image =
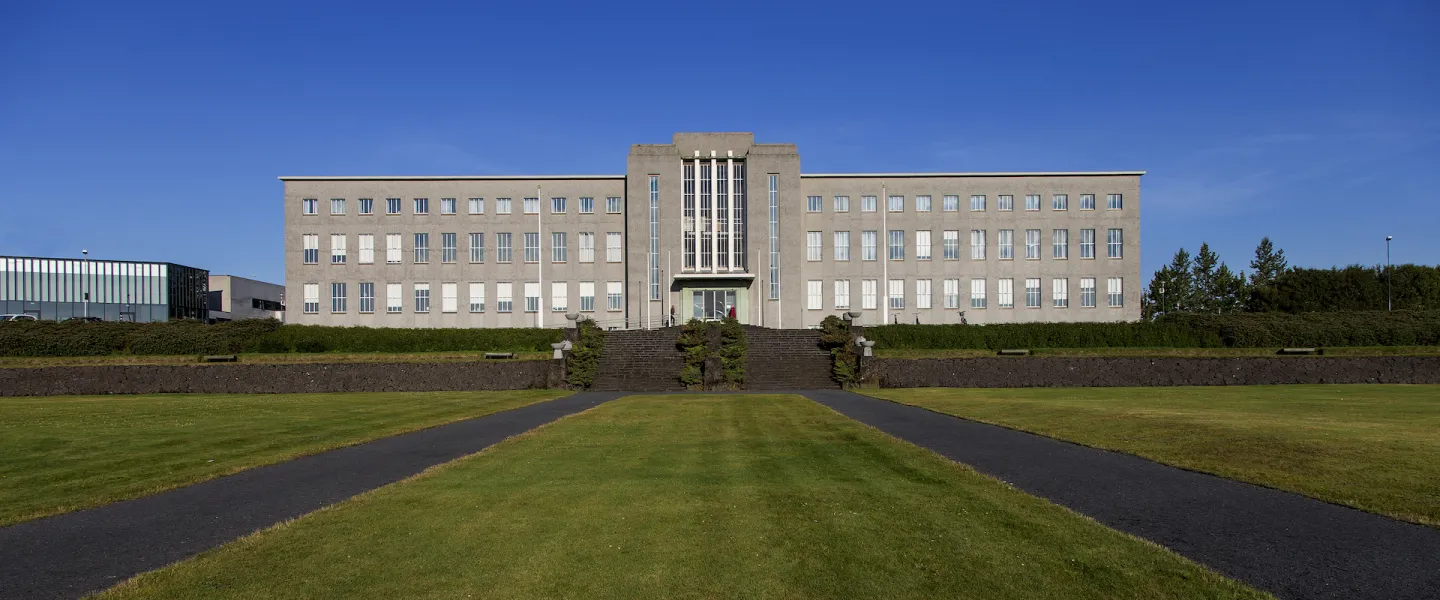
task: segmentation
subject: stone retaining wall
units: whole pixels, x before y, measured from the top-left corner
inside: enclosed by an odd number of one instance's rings
[[[1096,387],[1367,383],[1440,384],[1440,357],[1396,356],[1371,357],[1260,357],[1232,358],[1130,357],[1012,357],[933,359],[873,359],[873,380],[883,387],[897,388],[920,387]]]
[[[178,393],[270,393],[497,390],[545,388],[553,360],[526,360],[509,362],[277,364],[155,365],[133,365],[21,368],[0,368],[0,396],[84,395]]]

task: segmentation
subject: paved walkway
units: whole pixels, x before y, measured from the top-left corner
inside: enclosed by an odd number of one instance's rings
[[[272,525],[405,478],[438,464],[481,450],[504,439],[616,398],[620,393],[584,393],[249,470],[151,496],[0,528],[0,598],[72,598],[103,589],[144,571],[156,569]]]
[[[1287,599],[1440,599],[1440,530],[1334,505],[1294,494],[1176,468],[1129,455],[1099,450],[842,391],[810,391],[803,395],[854,419],[1007,482],[1023,490],[1083,513],[1106,525],[1158,543],[1222,573]]]

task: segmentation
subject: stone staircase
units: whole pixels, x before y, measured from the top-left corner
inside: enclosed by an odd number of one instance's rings
[[[652,330],[606,331],[605,336],[605,345],[598,364],[596,379],[591,389],[601,391],[663,391],[684,390],[678,378],[684,363],[683,354],[675,347],[680,330],[679,326]]]
[[[809,389],[834,389],[840,386],[831,378],[832,362],[829,352],[819,346],[820,332],[816,330],[785,330],[745,326],[747,344],[746,389],[762,391]]]

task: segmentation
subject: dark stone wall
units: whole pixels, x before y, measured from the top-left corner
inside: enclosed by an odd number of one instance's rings
[[[526,360],[510,362],[278,364],[152,365],[20,368],[0,368],[0,396],[84,395],[178,393],[272,393],[499,390],[545,388],[553,360]]]
[[[874,359],[874,380],[882,387],[1091,387],[1370,383],[1440,384],[1440,357],[1389,356],[1385,357],[1252,357],[1244,358],[1116,357],[1005,357],[938,359]]]

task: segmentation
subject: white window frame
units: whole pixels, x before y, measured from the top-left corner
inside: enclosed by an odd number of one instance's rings
[[[916,279],[915,294],[915,309],[928,309],[932,308],[932,279]]]
[[[319,234],[302,234],[302,258],[303,264],[319,264]]]
[[[1025,197],[1025,211],[1037,211],[1041,210],[1041,195],[1037,194],[1027,194]]]
[[[894,213],[904,212],[905,199],[905,195],[889,195],[887,202],[887,211]]]
[[[986,279],[971,279],[970,305],[971,309],[986,309],[988,303],[986,285]]]
[[[509,232],[500,232],[496,234],[496,263],[513,263],[513,233]]]
[[[358,264],[374,264],[374,234],[367,233],[357,234],[358,255],[357,260]]]
[[[568,208],[568,199],[565,197],[551,197],[551,214],[567,214]]]
[[[835,309],[840,310],[848,310],[850,307],[850,291],[849,287],[850,281],[845,279],[841,279],[833,281],[833,304]]]
[[[333,216],[342,216],[346,214],[346,199],[342,198],[333,198],[330,200],[331,204],[331,209],[330,214]]]
[[[877,295],[878,291],[878,280],[874,279],[864,279],[862,282],[862,309],[867,310],[873,310],[878,309]]]
[[[428,263],[429,253],[429,232],[423,233],[415,233],[412,237],[414,241],[413,250],[413,262],[416,264],[424,264]]]
[[[1041,260],[1041,240],[1042,234],[1040,229],[1025,229],[1025,258],[1028,260]]]
[[[960,257],[959,235],[959,230],[944,230],[942,233],[942,256],[944,260],[958,260]]]
[[[1005,194],[997,195],[997,211],[1012,212],[1014,209],[1014,200],[1013,195]]]
[[[607,247],[607,262],[612,263],[618,263],[623,261],[623,232],[607,232]]]
[[[973,212],[982,212],[986,210],[986,195],[971,195],[970,210]]]
[[[386,215],[398,215],[402,214],[403,206],[403,198],[391,197],[386,199]]]
[[[305,314],[319,314],[319,283],[307,283],[303,285],[303,304],[302,309]]]
[[[1068,278],[1052,278],[1052,308],[1068,308],[1069,304],[1068,299]]]
[[[617,281],[607,281],[607,311],[612,312],[618,312],[623,310],[624,302],[623,282]]]
[[[428,198],[422,197],[413,198],[413,215],[429,215],[429,205]]]
[[[495,199],[496,209],[496,214],[512,214],[513,210],[513,203],[512,198],[506,197],[498,197]]]
[[[944,195],[942,201],[942,210],[945,212],[958,212],[959,202],[959,195]]]
[[[997,259],[1002,261],[1014,259],[1014,229],[1002,229],[998,231],[997,242]]]
[[[1027,278],[1024,280],[1025,292],[1025,304],[1026,308],[1042,308],[1041,284],[1039,278]]]
[[[594,214],[594,197],[586,196],[580,196],[578,203],[578,214]]]
[[[813,195],[807,197],[807,213],[821,213],[823,209],[823,196]]]
[[[1111,259],[1122,259],[1124,242],[1123,235],[1123,229],[1119,228],[1109,228],[1107,231],[1107,256]]]
[[[579,304],[579,312],[595,312],[595,282],[591,281],[583,281],[578,284]]]
[[[862,261],[874,261],[878,260],[878,231],[874,230],[864,230],[861,237],[862,247]]]
[[[398,314],[403,312],[403,288],[401,283],[386,283],[386,314]]]
[[[331,234],[331,265],[344,265],[347,261],[347,236],[344,234]]]
[[[943,280],[942,284],[944,300],[944,309],[960,309],[959,290],[959,279],[948,278]]]
[[[457,233],[441,233],[442,248],[442,264],[455,263],[458,259],[458,238]]]
[[[373,215],[373,210],[374,198],[358,198],[358,215]]]
[[[442,282],[441,286],[442,294],[442,313],[458,313],[458,283],[454,282]]]
[[[522,212],[526,215],[538,215],[540,212],[540,199],[537,197],[522,197]]]
[[[606,197],[606,214],[620,214],[623,210],[623,197]]]
[[[887,259],[891,261],[903,261],[905,257],[904,249],[905,245],[905,241],[904,230],[898,229],[892,229],[887,232]]]
[[[1081,229],[1080,244],[1080,259],[1092,259],[1096,258],[1096,229]]]
[[[469,262],[473,264],[485,263],[485,253],[484,232],[471,232],[467,235]]]
[[[468,210],[468,214],[475,215],[479,215],[484,214],[485,210],[484,206],[485,202],[483,197],[473,197],[468,199],[467,206]]]
[[[414,300],[414,312],[418,314],[425,314],[430,312],[430,288],[428,282],[418,282],[413,284],[412,289]]]
[[[523,262],[529,264],[539,263],[542,249],[541,245],[539,232],[525,232],[523,235]]]
[[[932,196],[928,195],[915,195],[915,208],[916,212],[932,212]]]
[[[552,282],[551,299],[551,312],[564,312],[568,311],[568,282],[558,282]]]
[[[838,261],[850,261],[850,233],[847,229],[843,231],[834,231],[832,236],[833,254],[833,260]]]
[[[481,313],[485,312],[485,282],[470,282],[467,287],[467,295],[469,312],[474,313]]]
[[[552,263],[566,263],[568,260],[568,237],[567,232],[551,232]]]
[[[822,232],[818,231],[806,231],[807,249],[807,261],[814,262],[821,261],[823,257],[822,236]]]
[[[878,198],[873,195],[861,195],[861,212],[877,212]]]
[[[1115,277],[1109,277],[1107,283],[1107,303],[1110,308],[1123,308],[1124,304],[1123,291],[1123,278]]]
[[[834,196],[834,212],[841,213],[849,212],[849,196],[845,195]]]
[[[1123,210],[1123,194],[1107,194],[1107,210]]]
[[[357,312],[363,314],[371,314],[375,312],[375,287],[373,282],[359,282],[357,293],[358,301]]]
[[[1001,278],[997,280],[997,308],[1004,309],[1014,309],[1014,299],[1013,278]]]
[[[595,232],[578,232],[578,261],[581,263],[595,263]]]
[[[1052,194],[1052,211],[1064,211],[1068,210],[1068,194]]]
[[[986,260],[987,237],[986,230],[970,230],[970,256],[971,260]]]
[[[528,313],[539,313],[541,304],[541,293],[540,282],[525,282],[522,287],[523,295],[523,312]]]
[[[311,216],[318,215],[318,198],[304,198],[302,201],[302,215]]]
[[[1067,260],[1069,244],[1068,229],[1052,229],[1052,258],[1058,260]]]
[[[823,310],[823,280],[807,280],[806,284],[807,294],[807,302],[806,306],[807,310]]]
[[[333,282],[331,285],[331,313],[340,314],[347,312],[348,288],[347,284],[342,282]]]
[[[500,282],[496,284],[496,302],[497,312],[502,313],[513,313],[513,283],[509,282]]]
[[[887,292],[888,304],[889,310],[903,310],[905,307],[905,283],[904,279],[888,279]]]
[[[1096,209],[1095,200],[1095,194],[1091,193],[1085,193],[1080,195],[1079,206],[1079,210],[1086,211],[1093,211]]]
[[[457,214],[457,198],[449,198],[441,197],[441,215],[453,215]]]
[[[1093,277],[1082,277],[1080,280],[1080,308],[1096,308],[1097,301],[1096,292],[1096,279]]]
[[[930,261],[932,257],[933,245],[931,241],[931,230],[917,230],[915,233],[915,256],[916,260]]]

